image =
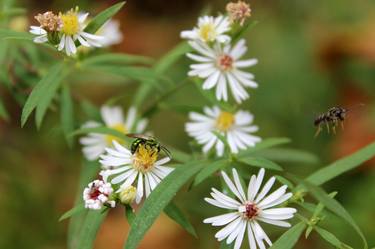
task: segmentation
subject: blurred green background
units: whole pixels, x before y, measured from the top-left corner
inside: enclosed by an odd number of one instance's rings
[[[259,135],[263,137],[290,137],[292,141],[291,147],[312,152],[320,159],[307,164],[279,162],[287,171],[304,176],[338,158],[349,154],[375,140],[375,1],[369,0],[299,0],[273,1],[251,0],[252,19],[259,22],[247,35],[248,56],[258,58],[259,64],[252,68],[260,88],[250,91],[251,97],[241,108],[248,109],[255,114],[255,122],[260,128]],[[0,248],[46,248],[66,248],[67,221],[58,223],[59,216],[73,205],[82,159],[78,143],[71,150],[67,147],[58,124],[58,112],[50,111],[40,131],[36,129],[31,119],[24,128],[20,128],[20,117],[21,109],[10,93],[2,85],[0,79],[0,94],[10,115],[8,122],[0,120]],[[123,10],[115,18],[120,20],[124,38],[123,43],[114,47],[113,51],[140,54],[158,58],[179,42],[179,31],[193,27],[202,9],[209,9],[211,13],[224,12],[227,1],[174,0],[129,0]],[[202,198],[208,195],[209,187],[218,183],[210,180],[189,192],[183,190],[176,198],[178,206],[186,212],[200,235],[199,239],[192,238],[165,216],[161,217],[147,235],[139,248],[218,248],[213,236],[216,229],[202,223],[203,217],[211,216],[219,210],[209,208]],[[337,198],[348,210],[363,230],[371,246],[375,246],[375,159],[325,185],[327,191],[339,190]],[[35,22],[33,15],[49,10],[62,11],[78,5],[81,9],[96,13],[117,1],[49,1],[16,1],[15,6],[27,9],[27,20],[23,16],[13,17],[9,25],[14,28],[24,29]],[[86,97],[98,106],[119,93],[124,97],[119,102],[126,110],[136,89],[137,84],[111,84],[105,81],[83,78],[74,88],[75,93]],[[153,116],[149,128],[165,143],[187,151],[190,140],[184,132],[186,116],[165,110]],[[325,131],[315,140],[313,121],[315,115],[333,106],[351,107],[361,103],[365,104],[350,115],[345,124],[345,130],[329,136]],[[129,230],[121,209],[112,210],[100,231],[96,244],[97,249],[120,248]],[[199,106],[204,100],[193,84],[186,86],[165,101],[175,104]],[[341,221],[330,218],[322,223],[345,242],[359,249],[360,243],[350,227]],[[314,249],[331,247],[314,234],[307,240],[301,239],[296,248]],[[184,60],[167,74],[185,75],[189,60]],[[16,66],[7,64],[1,69],[11,75]],[[271,237],[275,240],[283,231],[279,228]],[[13,84],[20,84],[15,77]]]

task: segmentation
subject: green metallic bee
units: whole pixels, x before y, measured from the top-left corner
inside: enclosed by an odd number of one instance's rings
[[[131,145],[130,150],[132,154],[136,153],[137,150],[140,145],[144,145],[150,147],[150,148],[154,148],[156,149],[158,153],[162,150],[170,159],[172,159],[171,152],[164,146],[157,141],[154,137],[141,134],[127,134],[128,137],[135,138]]]

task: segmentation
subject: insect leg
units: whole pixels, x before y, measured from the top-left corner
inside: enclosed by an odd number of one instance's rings
[[[326,125],[328,133],[330,133],[330,129],[329,124],[330,123],[326,122]]]
[[[343,131],[344,129],[344,121],[339,122],[341,123],[341,127]]]
[[[314,136],[315,137],[316,137],[320,134],[321,130],[321,126],[319,125],[317,130]]]

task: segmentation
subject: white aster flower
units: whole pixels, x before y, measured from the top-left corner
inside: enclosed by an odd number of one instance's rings
[[[231,38],[227,35],[223,34],[230,30],[230,23],[228,18],[224,16],[213,17],[211,16],[203,16],[198,19],[198,25],[191,30],[181,32],[181,38],[192,40],[199,40],[206,43],[211,42],[217,41],[223,43],[229,42]]]
[[[83,199],[85,202],[85,208],[97,210],[101,209],[104,205],[106,205],[113,208],[116,204],[114,200],[110,200],[109,198],[113,191],[113,189],[110,183],[107,183],[101,180],[95,180],[92,182],[90,182],[83,192]]]
[[[36,43],[44,43],[48,41],[48,34],[46,30],[41,27],[35,26],[30,26],[30,28],[29,32],[34,35],[36,35],[36,37],[32,40]]]
[[[275,177],[270,178],[260,191],[265,172],[262,168],[257,175],[252,175],[246,195],[243,189],[237,171],[233,168],[233,173],[234,183],[225,172],[221,172],[224,180],[230,190],[235,196],[235,198],[230,197],[212,187],[211,198],[205,198],[205,200],[212,205],[222,208],[231,210],[231,212],[226,214],[213,217],[204,220],[204,223],[210,223],[214,226],[226,226],[214,235],[220,241],[226,239],[226,243],[229,244],[235,241],[234,245],[234,249],[240,249],[246,229],[247,230],[248,240],[250,249],[266,249],[264,241],[270,246],[273,244],[258,222],[262,222],[282,227],[291,227],[290,223],[284,221],[293,217],[297,210],[295,208],[283,207],[274,207],[283,203],[287,200],[292,197],[292,193],[286,193],[287,187],[286,185],[279,188],[267,196],[275,181]]]
[[[170,161],[169,157],[158,160],[158,153],[157,149],[143,144],[139,145],[135,153],[133,154],[127,149],[115,141],[113,141],[114,149],[106,148],[107,154],[101,156],[100,162],[104,169],[100,174],[105,180],[107,180],[113,184],[121,184],[119,188],[116,192],[121,192],[126,189],[134,183],[136,190],[136,203],[139,203],[144,196],[147,198],[160,182],[164,178],[174,169],[163,165]]]
[[[84,32],[85,25],[85,21],[89,13],[79,13],[73,10],[71,10],[66,13],[59,16],[61,20],[62,25],[61,30],[62,36],[60,41],[58,45],[59,52],[65,48],[65,53],[69,56],[76,53],[77,49],[75,43],[77,40],[82,45],[86,47],[90,47],[92,46],[97,47],[101,47],[102,45],[101,43],[104,37]]]
[[[137,120],[137,113],[134,107],[129,108],[126,119],[124,119],[123,114],[121,107],[116,106],[112,107],[106,106],[101,107],[101,114],[104,124],[99,123],[94,121],[89,121],[84,124],[82,128],[91,128],[98,127],[104,125],[109,128],[114,129],[125,134],[130,133],[141,133],[144,131],[147,124],[147,120],[143,119]],[[96,160],[104,152],[106,147],[110,147],[112,145],[112,141],[115,140],[121,142],[117,137],[111,135],[107,135],[94,133],[89,133],[87,136],[80,139],[80,143],[84,146],[83,148],[83,152],[85,156],[88,160]]]
[[[261,141],[261,138],[250,134],[257,131],[258,127],[252,124],[254,118],[252,114],[246,111],[240,110],[234,113],[222,111],[219,107],[215,106],[211,108],[204,106],[204,114],[193,112],[189,113],[190,120],[192,121],[185,124],[185,129],[188,134],[196,139],[199,144],[204,144],[202,152],[207,153],[211,148],[215,146],[217,156],[222,156],[224,152],[224,144],[218,137],[215,131],[226,137],[229,146],[232,153],[237,153],[241,150],[254,146],[257,142]]]
[[[244,39],[241,39],[232,49],[230,45],[225,45],[224,47],[218,43],[212,48],[201,42],[194,42],[190,41],[189,43],[200,55],[189,53],[186,55],[190,58],[198,62],[198,64],[193,64],[190,66],[191,70],[188,74],[190,76],[197,76],[200,78],[206,79],[203,84],[203,89],[207,90],[216,86],[216,99],[221,100],[228,101],[228,94],[227,85],[229,85],[233,96],[237,103],[240,103],[249,97],[249,95],[244,88],[247,87],[255,88],[258,86],[254,80],[254,75],[244,71],[241,69],[255,65],[257,63],[257,59],[239,60],[247,51]]]
[[[103,47],[106,47],[121,43],[123,40],[123,35],[120,29],[120,21],[111,19],[108,21],[98,30],[97,35],[99,35],[103,37],[101,43]]]

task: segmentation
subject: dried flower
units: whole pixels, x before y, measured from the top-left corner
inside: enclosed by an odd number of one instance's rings
[[[35,18],[40,24],[40,27],[46,30],[47,32],[60,31],[62,27],[62,22],[58,15],[55,15],[52,11],[48,11],[42,14],[38,14]]]
[[[227,4],[226,9],[229,16],[231,22],[239,22],[241,26],[242,26],[244,22],[247,18],[251,16],[251,12],[250,5],[242,1],[239,1],[236,3],[231,2]]]

